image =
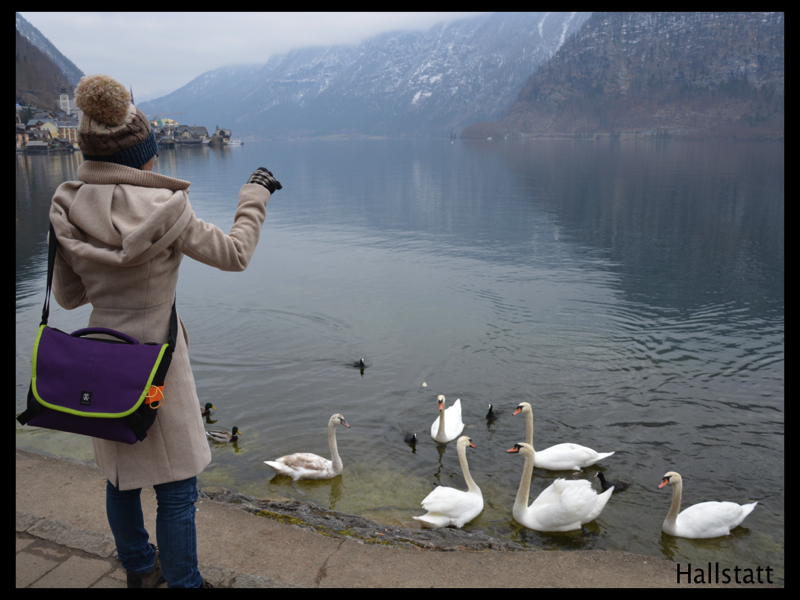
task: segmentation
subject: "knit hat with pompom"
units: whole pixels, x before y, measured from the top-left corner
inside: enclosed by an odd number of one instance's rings
[[[111,162],[135,168],[139,168],[150,160],[157,152],[157,144],[149,122],[146,117],[131,101],[131,96],[122,84],[107,75],[90,75],[82,78],[75,90],[75,103],[82,111],[78,132],[78,142],[85,160]]]

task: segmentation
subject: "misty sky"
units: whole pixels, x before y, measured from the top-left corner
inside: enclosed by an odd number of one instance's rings
[[[380,33],[395,30],[424,30],[437,23],[474,15],[479,13],[138,13],[21,12],[20,14],[45,36],[85,74],[108,74],[133,89],[136,103],[153,99],[176,90],[204,72],[228,65],[265,63],[271,55],[283,53],[293,49],[318,45],[353,44]]]

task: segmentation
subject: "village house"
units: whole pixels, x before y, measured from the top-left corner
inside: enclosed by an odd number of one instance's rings
[[[220,129],[218,125],[216,125],[216,129],[214,133],[211,137],[211,144],[229,144],[231,137],[231,130],[227,129]]]
[[[174,136],[177,143],[185,144],[202,143],[202,141],[208,138],[208,132],[205,126],[195,126],[179,125],[174,130]]]
[[[47,117],[48,118],[36,118],[29,120],[26,126],[29,131],[37,129],[38,130],[48,131],[51,138],[55,138],[58,137],[58,127],[56,124],[55,119]]]
[[[26,128],[28,140],[25,144],[24,148],[26,152],[46,152],[50,150],[53,141],[58,135],[58,129],[54,120],[48,117],[42,118],[35,118],[28,121]]]
[[[57,138],[67,141],[74,149],[78,149],[78,139],[77,135],[78,129],[78,123],[71,121],[56,121],[57,129]]]
[[[34,127],[26,129],[29,141],[41,141],[48,142],[53,139],[53,137],[49,129]]]

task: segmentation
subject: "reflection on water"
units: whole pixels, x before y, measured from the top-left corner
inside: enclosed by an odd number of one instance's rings
[[[78,153],[65,153],[48,156],[16,154],[16,198],[15,202],[16,248],[16,286],[17,310],[32,295],[37,291],[34,284],[42,273],[46,273],[46,236],[48,225],[49,201],[58,185],[64,181],[77,179],[77,168],[81,161]],[[45,259],[43,264],[39,259],[43,251]]]
[[[470,471],[484,494],[485,512],[465,527],[544,549],[604,549],[647,554],[684,562],[773,567],[783,577],[784,174],[782,145],[555,141],[454,143],[446,141],[264,143],[226,149],[185,149],[161,153],[157,171],[192,182],[190,197],[197,216],[229,230],[239,188],[257,165],[268,166],[285,185],[271,200],[261,242],[247,271],[224,274],[189,260],[183,262],[178,292],[179,312],[189,328],[192,363],[201,400],[215,403],[214,428],[240,427],[245,434],[236,445],[212,446],[213,462],[200,478],[203,485],[219,484],[259,496],[298,496],[285,477],[277,477],[262,461],[302,450],[328,456],[326,425],[331,413],[342,412],[352,427],[337,437],[346,470],[336,480],[297,483],[308,500],[386,523],[415,527],[421,501],[436,484],[465,489],[454,445],[438,446],[429,438],[439,392],[462,401],[466,431],[477,447],[469,456]],[[598,470],[631,483],[582,534],[541,534],[518,526],[510,516],[523,465],[504,451],[524,437],[525,421],[510,414],[523,399],[535,408],[537,448],[570,441],[617,454],[576,476],[589,478]],[[47,204],[58,181],[74,176],[78,158],[17,157],[17,411],[21,409],[28,383],[30,350],[43,296]],[[660,534],[671,497],[656,486],[668,470],[678,470],[686,482],[685,506],[710,499],[760,503],[730,539],[682,540]],[[92,451],[59,435],[17,433],[17,445],[87,459]],[[51,319],[63,329],[83,327],[89,309],[67,312],[54,307]],[[557,476],[574,476],[535,469],[531,489],[533,498]],[[420,440],[413,448],[402,441],[405,433],[416,432]],[[371,366],[362,373],[351,365],[363,355]],[[489,423],[484,416],[490,402],[500,415]]]

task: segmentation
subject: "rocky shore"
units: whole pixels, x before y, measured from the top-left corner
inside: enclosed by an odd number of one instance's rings
[[[310,502],[295,500],[283,501],[261,500],[252,496],[236,493],[224,488],[200,490],[201,498],[236,506],[250,513],[335,538],[356,540],[366,544],[404,548],[447,551],[468,550],[529,551],[517,543],[496,539],[479,532],[468,532],[454,528],[432,529],[412,529],[380,525],[364,518],[327,509]]]

